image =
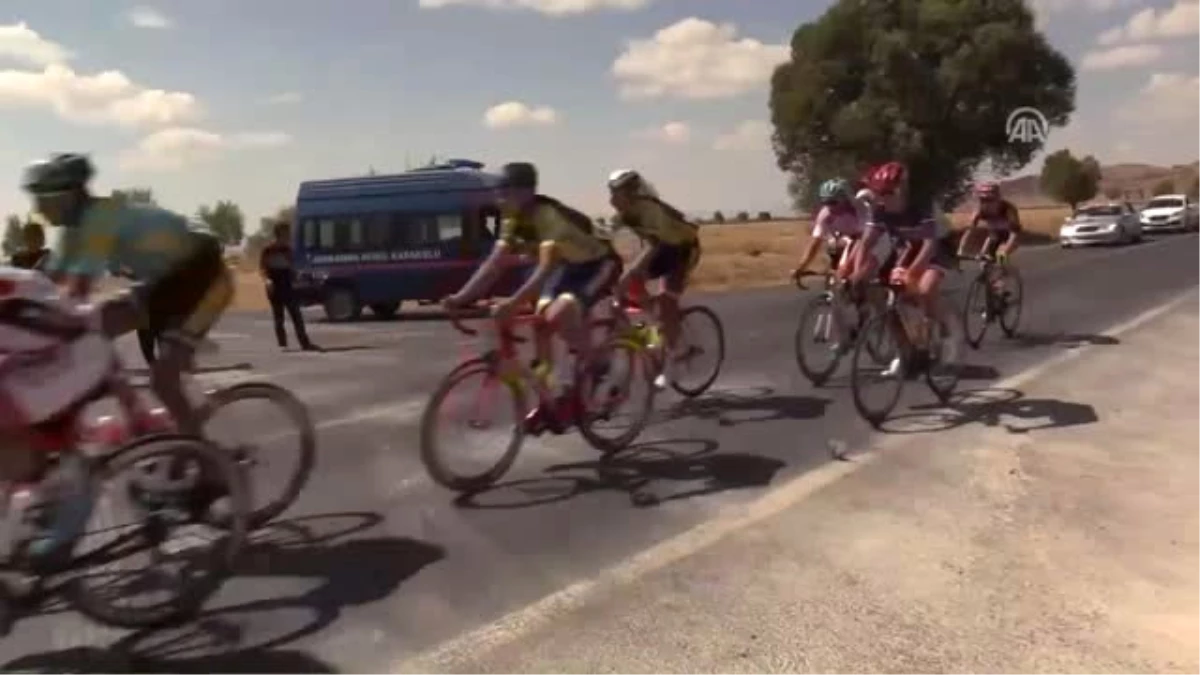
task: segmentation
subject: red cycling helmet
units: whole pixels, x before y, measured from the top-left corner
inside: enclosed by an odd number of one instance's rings
[[[872,168],[865,179],[866,186],[874,193],[878,195],[892,194],[898,186],[907,178],[907,168],[903,163],[892,161]]]
[[[981,200],[989,200],[999,198],[999,186],[993,182],[981,182],[976,184],[975,189],[976,197]]]

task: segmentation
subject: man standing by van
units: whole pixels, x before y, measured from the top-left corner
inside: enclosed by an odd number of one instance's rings
[[[288,222],[281,220],[274,225],[273,232],[274,240],[262,250],[258,267],[265,282],[267,295],[272,311],[277,342],[281,348],[287,348],[287,337],[284,325],[284,312],[290,315],[298,342],[304,351],[320,351],[310,340],[305,329],[304,319],[294,293],[293,280],[293,256],[289,238],[290,226]]]

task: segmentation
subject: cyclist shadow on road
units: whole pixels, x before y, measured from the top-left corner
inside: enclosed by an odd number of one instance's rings
[[[1068,349],[1086,346],[1110,346],[1120,344],[1120,340],[1114,337],[1098,334],[1060,332],[1032,333],[1021,332],[1011,340],[1017,347],[1035,347],[1060,346]]]
[[[634,445],[598,460],[548,466],[541,477],[503,482],[482,491],[460,495],[454,503],[461,508],[482,509],[508,509],[525,508],[559,502],[590,493],[613,491],[627,494],[633,506],[641,508],[657,506],[663,503],[732,490],[767,486],[785,465],[783,461],[765,456],[738,452],[717,452],[719,443],[706,439],[671,439]]]
[[[974,423],[1003,428],[1012,434],[1023,434],[1034,431],[1096,423],[1099,419],[1096,409],[1088,404],[1049,398],[1026,398],[1024,393],[1016,389],[986,388],[959,392],[948,406],[929,404],[910,407],[914,412],[895,416],[884,423],[883,432],[909,434],[943,431]]]
[[[695,399],[686,399],[665,410],[657,411],[651,420],[651,424],[661,424],[686,418],[715,421],[721,426],[735,426],[748,423],[758,423],[779,420],[793,420],[816,419],[824,415],[832,399],[779,393],[772,387],[761,386],[742,389],[714,390]]]
[[[239,570],[240,576],[253,578],[248,587],[236,577],[228,583],[235,587],[223,597],[245,597],[268,585],[271,577],[314,579],[320,583],[305,592],[287,597],[271,597],[217,607],[178,627],[130,632],[106,648],[82,647],[21,657],[4,665],[2,670],[38,670],[56,672],[196,673],[334,673],[339,669],[302,651],[285,646],[328,629],[349,607],[371,604],[388,596],[406,579],[445,556],[442,547],[412,539],[392,537],[345,538],[376,526],[383,518],[370,512],[301,517],[272,523],[256,534]],[[359,520],[358,524],[330,532],[327,521],[339,519]]]

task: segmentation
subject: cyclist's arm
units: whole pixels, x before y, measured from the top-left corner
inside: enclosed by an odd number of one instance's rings
[[[1019,211],[1016,207],[1011,207],[1009,211],[1009,229],[1008,236],[1001,248],[1001,253],[1007,256],[1011,254],[1018,245],[1019,237],[1022,231],[1022,226]]]
[[[512,303],[521,304],[535,299],[551,273],[559,263],[558,245],[552,241],[544,241],[539,245],[538,256],[538,264],[534,271],[525,282],[511,297]]]
[[[641,276],[646,271],[658,250],[660,244],[657,240],[650,238],[642,238],[643,245],[639,253],[634,260],[625,270],[622,275],[622,282],[629,279]]]
[[[883,234],[883,226],[873,222],[869,222],[866,226],[862,235],[859,240],[858,244],[852,252],[853,265],[855,270],[866,270],[866,258],[876,243]]]
[[[492,286],[504,267],[504,259],[511,254],[512,245],[507,241],[501,239],[496,241],[491,252],[472,276],[456,294],[465,302],[471,302],[477,299]]]
[[[824,238],[829,235],[828,228],[829,216],[827,210],[822,208],[815,220],[809,241],[802,255],[797,271],[802,271],[807,270],[817,256]]]

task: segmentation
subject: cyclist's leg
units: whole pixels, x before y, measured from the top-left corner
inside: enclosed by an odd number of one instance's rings
[[[225,264],[220,249],[215,243],[201,247],[174,271],[147,288],[145,307],[153,329],[168,337],[151,371],[151,386],[170,412],[183,432],[198,435],[201,431],[198,417],[184,390],[182,375],[192,369],[196,342],[202,340],[232,302],[234,287],[232,274]]]
[[[576,352],[579,358],[591,360],[591,336],[586,321],[587,312],[598,298],[612,286],[620,267],[609,257],[594,262],[565,266],[559,283],[553,288],[554,298],[545,308],[545,317],[554,329]]]

